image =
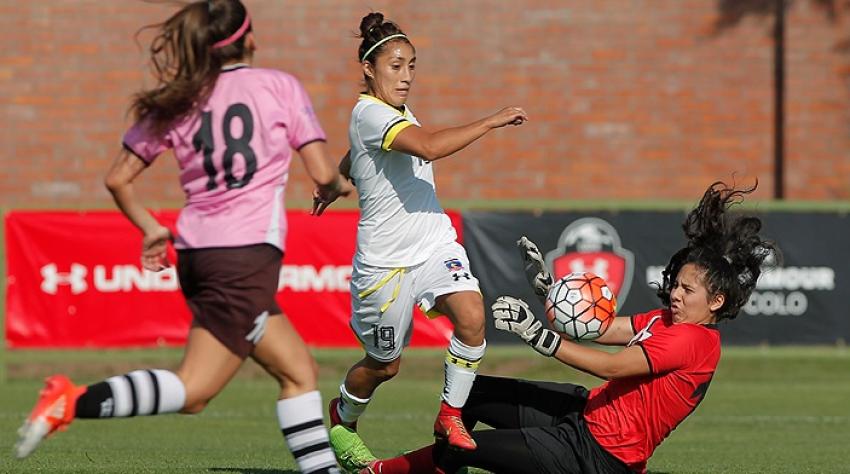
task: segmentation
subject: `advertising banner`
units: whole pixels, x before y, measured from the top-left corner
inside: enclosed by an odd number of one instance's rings
[[[136,347],[183,344],[192,318],[181,294],[174,266],[158,273],[140,269],[141,235],[122,215],[111,211],[92,212],[10,212],[5,218],[7,271],[6,342],[8,348],[83,348]],[[292,211],[287,213],[289,224],[286,253],[280,275],[278,303],[307,343],[313,346],[355,347],[359,344],[349,328],[350,308],[349,286],[358,215],[357,211],[329,211],[319,218],[304,212]],[[451,325],[446,318],[426,319],[417,308],[411,345],[445,347],[451,334]],[[166,211],[155,214],[158,220],[173,230],[178,212]],[[450,212],[449,215],[461,235],[460,214]],[[172,249],[171,262],[177,261]]]
[[[469,212],[464,214],[465,242],[473,270],[480,279],[487,307],[502,294],[521,297],[530,303],[539,317],[543,317],[543,308],[526,282],[516,242],[523,234],[538,244],[550,269],[556,277],[575,271],[590,271],[604,277],[617,296],[620,315],[626,315],[647,311],[660,305],[652,283],[661,281],[661,272],[675,251],[686,244],[681,226],[686,212],[628,212],[546,212],[539,214],[520,212]],[[850,341],[850,314],[840,296],[850,292],[850,246],[846,243],[850,230],[850,217],[837,213],[810,213],[770,212],[760,214],[764,224],[762,236],[778,243],[783,259],[767,261],[756,289],[737,319],[720,325],[725,343],[756,344],[832,344]],[[488,320],[488,340],[516,342],[509,335],[496,331]]]

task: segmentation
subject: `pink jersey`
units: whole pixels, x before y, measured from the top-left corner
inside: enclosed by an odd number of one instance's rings
[[[142,122],[134,124],[123,136],[124,146],[148,164],[169,148],[173,148],[180,170],[180,181],[186,196],[186,202],[177,222],[176,248],[231,247],[267,243],[283,250],[287,227],[284,205],[284,195],[293,149],[298,149],[311,142],[326,139],[315,115],[309,98],[297,79],[283,72],[244,66],[222,71],[208,101],[199,111],[174,124],[163,136],[156,136],[148,131]]]

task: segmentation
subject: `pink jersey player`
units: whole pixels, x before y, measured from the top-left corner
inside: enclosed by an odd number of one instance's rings
[[[144,121],[136,123],[126,132],[123,142],[126,148],[149,165],[167,149],[172,149],[180,167],[180,181],[186,196],[186,204],[179,217],[175,247],[182,248],[231,247],[268,242],[284,251],[284,241],[287,229],[283,198],[293,149],[297,150],[314,141],[325,141],[325,135],[315,115],[309,98],[297,80],[289,74],[274,70],[249,68],[243,63],[222,71],[206,104],[198,112],[182,119],[162,135],[152,134]]]
[[[169,241],[178,249],[177,274],[182,292],[193,317],[184,356],[178,370],[138,370],[90,385],[76,385],[63,375],[51,376],[23,427],[15,451],[19,459],[30,455],[45,437],[79,418],[103,418],[199,412],[223,389],[248,356],[254,359],[279,383],[276,419],[301,473],[339,474],[339,469],[321,418],[323,406],[317,386],[317,366],[303,341],[281,312],[276,296],[287,228],[284,207],[284,195],[293,149],[297,151],[316,186],[313,213],[319,214],[338,197],[354,190],[341,176],[325,152],[325,137],[302,85],[288,73],[250,67],[256,44],[250,15],[240,0],[203,0],[188,3],[158,27],[149,51],[158,84],[135,95],[130,109],[137,121],[123,136],[124,151],[116,158],[106,177],[106,185],[120,210],[142,233],[142,266],[149,271],[160,271],[170,265],[166,258]],[[143,207],[132,186],[134,179],[170,148],[177,160],[186,202],[178,221],[176,238]],[[104,315],[104,330],[108,330],[109,315]]]

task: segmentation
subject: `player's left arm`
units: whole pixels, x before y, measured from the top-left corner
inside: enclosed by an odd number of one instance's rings
[[[616,316],[613,320],[608,329],[598,338],[593,341],[604,345],[623,346],[629,343],[635,334],[630,316]]]
[[[609,380],[650,374],[651,370],[648,360],[642,348],[636,345],[615,353],[610,353],[589,347],[567,340],[563,340],[553,356],[558,360],[579,370],[604,379]]]
[[[466,147],[483,136],[491,130],[509,125],[520,125],[528,120],[526,113],[519,107],[508,107],[492,115],[471,123],[461,126],[443,129],[435,132],[431,132],[419,126],[408,126],[400,131],[391,142],[386,145],[393,150],[416,156],[427,161],[434,161],[448,156]]]

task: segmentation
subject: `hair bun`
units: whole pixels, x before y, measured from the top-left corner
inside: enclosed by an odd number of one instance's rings
[[[384,15],[379,12],[372,12],[363,17],[360,24],[360,36],[364,38],[368,35],[373,28],[379,27],[383,24],[384,20]]]

